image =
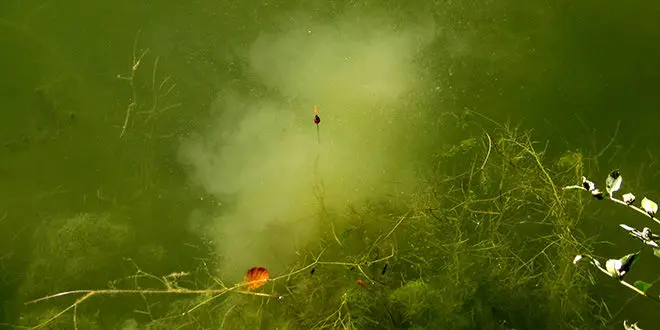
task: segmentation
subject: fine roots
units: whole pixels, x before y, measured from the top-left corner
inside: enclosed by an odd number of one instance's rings
[[[580,199],[566,198],[558,187],[582,175],[582,156],[578,153],[569,153],[555,161],[545,161],[546,150],[532,141],[529,133],[495,123],[474,113],[456,120],[468,121],[466,133],[473,137],[444,145],[429,156],[437,166],[423,175],[425,180],[406,209],[375,201],[343,210],[322,210],[326,226],[323,240],[309,245],[287,272],[272,275],[267,284],[255,290],[247,290],[246,283],[228,284],[214,276],[213,256],[200,262],[198,269],[161,276],[150,274],[136,266],[134,275],[110,283],[107,288],[62,292],[27,302],[21,326],[60,328],[112,328],[315,329],[399,329],[403,328],[466,329],[539,329],[594,328],[602,324],[598,304],[587,295],[588,274],[571,264],[575,251],[589,251],[588,240],[581,236],[578,226],[582,211]],[[336,223],[348,224],[340,229]]]

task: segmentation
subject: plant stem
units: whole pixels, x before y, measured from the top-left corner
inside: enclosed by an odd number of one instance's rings
[[[655,217],[656,216],[651,216],[645,211],[642,209],[632,204],[629,204],[621,200],[614,197],[609,196],[605,196],[604,199],[611,200],[611,201],[621,205],[629,207],[638,212],[644,215],[649,216],[654,221],[659,224],[660,224],[660,220]],[[576,189],[583,190],[588,192],[588,190],[582,186],[579,186],[575,185],[573,186],[567,186],[562,189],[565,190],[571,190]]]

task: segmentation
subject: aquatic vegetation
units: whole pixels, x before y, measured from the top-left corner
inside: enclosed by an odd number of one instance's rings
[[[172,81],[171,76],[167,76],[158,82],[157,76],[159,57],[156,57],[154,61],[150,79],[150,85],[145,93],[150,96],[140,97],[144,87],[137,84],[138,70],[143,60],[149,51],[149,48],[138,51],[138,44],[140,33],[139,31],[135,37],[132,55],[132,61],[128,75],[118,74],[117,78],[128,82],[131,92],[130,102],[127,107],[119,138],[123,138],[129,126],[132,114],[135,112],[142,115],[146,115],[144,122],[146,123],[166,111],[180,106],[180,103],[163,102],[175,89],[177,84]],[[146,99],[151,98],[148,102],[142,98]]]
[[[27,269],[24,282],[19,295],[23,299],[55,290],[59,290],[66,287],[69,281],[91,284],[90,280],[104,273],[109,267],[109,261],[115,258],[119,258],[128,251],[122,247],[130,243],[133,237],[127,226],[112,222],[109,217],[83,213],[67,219],[56,219],[37,228],[34,235],[35,247],[32,254],[32,260]]]
[[[300,251],[298,260],[281,271],[251,271],[243,282],[228,284],[216,276],[213,252],[201,262],[198,269],[161,276],[150,274],[136,266],[135,274],[110,283],[108,288],[67,291],[30,301],[26,308],[50,304],[68,297],[76,297],[56,312],[51,311],[29,325],[45,326],[68,319],[80,328],[83,315],[90,323],[112,318],[116,323],[145,328],[188,326],[215,328],[302,328],[323,329],[346,328],[367,329],[398,328],[593,328],[601,324],[597,303],[587,293],[588,280],[572,263],[575,250],[588,250],[589,240],[577,229],[583,206],[580,198],[566,198],[556,182],[569,180],[582,172],[581,156],[576,153],[549,164],[544,161],[545,151],[539,151],[529,132],[496,123],[470,112],[471,119],[461,139],[439,147],[439,152],[428,157],[437,163],[433,171],[420,174],[426,179],[408,205],[396,205],[378,200],[331,210],[322,203],[324,190],[317,191],[320,216],[324,219],[320,241],[310,243]],[[609,264],[622,278],[626,273],[630,258]],[[607,192],[615,193],[618,183],[615,177]],[[256,280],[261,282],[247,289],[246,284]],[[103,307],[97,305],[99,297],[105,297]],[[447,119],[466,120],[463,115]]]
[[[597,188],[597,185],[583,176],[581,185],[567,186],[563,190],[583,190],[589,193],[598,200],[608,200],[620,205],[626,207],[646,216],[656,223],[660,222],[655,216],[658,209],[658,204],[644,196],[638,207],[635,203],[637,198],[631,193],[625,193],[619,198],[615,197],[615,193],[621,189],[623,178],[618,170],[612,170],[605,180],[605,188],[607,195]],[[636,252],[630,253],[618,259],[608,259],[603,267],[600,261],[594,257],[588,254],[580,254],[576,256],[573,262],[576,264],[581,261],[586,261],[606,275],[619,281],[619,283],[640,295],[656,301],[660,303],[660,296],[648,294],[653,284],[638,280],[631,284],[623,279],[625,277],[639,258],[640,251]],[[660,236],[653,234],[648,227],[644,227],[641,231],[626,224],[620,224],[620,227],[627,231],[629,235],[640,240],[643,245],[652,248],[655,255],[660,257],[660,249],[657,242],[660,238]],[[628,329],[638,329],[636,323],[632,325],[628,325],[626,320],[624,327]]]
[[[22,303],[33,297],[68,288],[71,282],[86,286],[98,285],[100,279],[116,267],[113,261],[119,259],[128,252],[125,247],[131,243],[133,236],[127,226],[113,222],[109,216],[82,213],[70,218],[60,219],[53,219],[37,228],[34,235],[34,247],[29,265],[26,270],[23,282],[18,291],[18,297]],[[23,314],[22,324],[38,324],[54,317],[60,312],[55,306],[39,306],[46,309],[32,309]],[[94,322],[91,316],[79,315],[82,323]],[[58,320],[58,324],[64,325],[64,320]]]

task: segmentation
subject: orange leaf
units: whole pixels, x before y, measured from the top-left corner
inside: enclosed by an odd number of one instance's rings
[[[269,273],[267,269],[262,267],[253,267],[247,271],[245,278],[246,285],[249,290],[252,290],[260,287],[266,284],[266,283],[269,278]]]

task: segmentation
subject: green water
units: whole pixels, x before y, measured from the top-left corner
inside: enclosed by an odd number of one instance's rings
[[[660,71],[660,6],[646,1],[607,3],[592,1],[570,3],[506,1],[436,2],[371,1],[255,2],[251,1],[139,2],[5,1],[0,6],[0,115],[0,324],[20,324],[36,308],[22,303],[55,292],[83,288],[107,288],[108,282],[136,273],[130,258],[148,273],[162,274],[199,269],[201,260],[214,264],[212,274],[230,283],[240,281],[246,268],[265,263],[274,275],[288,273],[306,248],[332,245],[332,235],[320,235],[329,218],[317,218],[314,182],[323,184],[328,212],[342,215],[377,200],[396,211],[413,204],[410,197],[434,165],[429,162],[442,144],[467,138],[438,126],[445,114],[471,109],[498,121],[533,130],[534,139],[548,144],[547,162],[572,149],[599,156],[585,174],[600,182],[612,168],[619,168],[636,195],[660,199],[657,168]],[[612,205],[587,204],[579,230],[596,240],[592,248],[603,257],[618,257],[641,247],[618,228],[618,222],[643,227],[643,218]],[[616,315],[607,326],[618,329],[623,319],[638,320],[644,329],[659,321],[654,302],[633,297],[633,293],[613,282],[588,287],[593,300],[603,300]],[[103,328],[128,328],[125,319],[145,324],[151,319],[132,310],[145,309],[140,296],[117,302],[106,296],[79,312],[98,317]],[[659,260],[647,253],[631,275],[650,282],[656,278]],[[361,248],[348,244],[356,233],[339,221],[336,229],[347,250]],[[312,120],[314,104],[319,105],[321,120],[318,140]],[[141,58],[131,84],[117,75],[131,76],[134,57]],[[480,324],[495,328],[504,317],[496,315]],[[377,237],[386,225],[373,225],[371,234]],[[192,329],[189,319],[171,322]],[[168,308],[154,307],[154,314],[165,315]],[[429,322],[419,327],[444,326]],[[461,161],[446,168],[464,167]],[[475,310],[487,308],[474,302]],[[382,214],[397,213],[386,208]]]

